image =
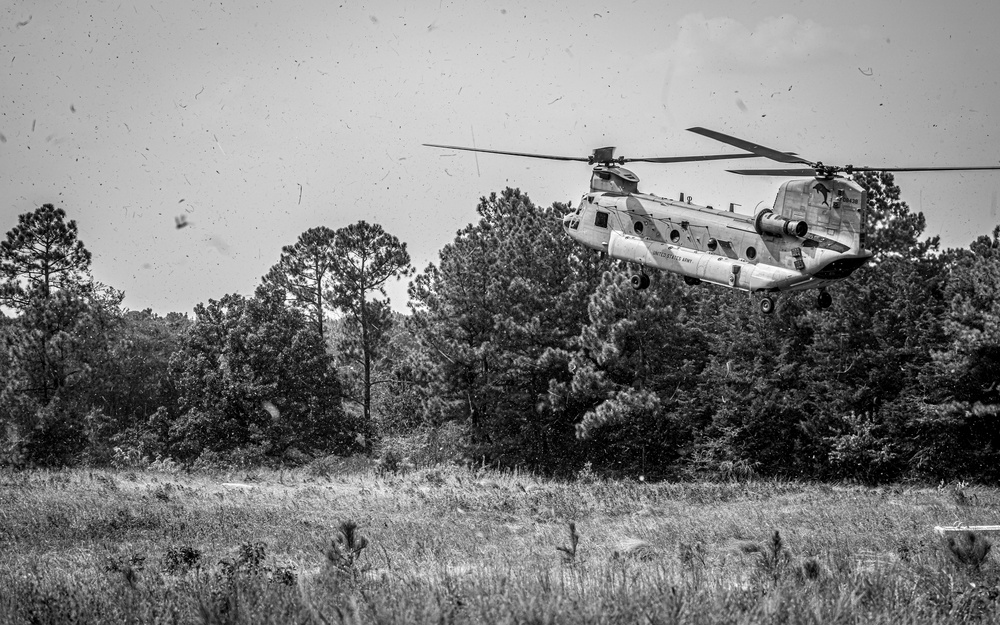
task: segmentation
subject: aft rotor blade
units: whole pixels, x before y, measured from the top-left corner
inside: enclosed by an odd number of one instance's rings
[[[1000,170],[1000,166],[974,166],[972,167],[902,167],[898,168],[886,167],[855,167],[843,168],[844,171],[851,171],[856,172],[861,171],[866,172],[870,171],[883,172],[914,172],[937,171],[966,171],[989,170]]]
[[[810,177],[818,175],[816,169],[811,168],[807,169],[760,169],[738,170],[727,170],[728,172],[741,175],[754,176],[774,176],[793,177],[806,176]]]
[[[842,172],[848,174],[859,172],[923,172],[946,171],[977,171],[1000,170],[1000,166],[949,167],[903,167],[899,168],[885,167],[831,167],[826,170],[820,169],[758,169],[726,170],[731,173],[750,176],[775,176],[790,177],[831,175]]]
[[[422,144],[426,146],[474,152],[487,153],[516,156],[552,160],[588,162],[588,157],[573,157],[553,155],[548,155],[518,152],[485,149],[446,145],[434,144]]]
[[[794,154],[780,151],[719,132],[700,127],[688,128],[689,131],[739,148],[763,157],[779,162],[812,165],[813,163]]]
[[[727,154],[705,155],[690,156],[664,157],[632,158],[625,158],[623,162],[639,162],[662,163],[696,162],[699,161],[722,160],[749,158],[756,158],[760,156],[756,154],[747,153],[745,154]]]

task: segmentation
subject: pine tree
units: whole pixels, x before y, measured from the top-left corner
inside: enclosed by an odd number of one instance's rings
[[[371,408],[375,366],[384,350],[392,321],[391,310],[384,288],[387,281],[408,276],[413,271],[405,244],[376,224],[361,221],[337,230],[334,237],[336,253],[333,260],[331,285],[327,293],[329,303],[347,315],[344,337],[339,346],[346,360],[361,367],[361,403],[364,413],[364,422],[369,434],[373,433]]]
[[[335,263],[335,232],[323,226],[304,231],[293,245],[284,246],[279,260],[262,279],[265,286],[282,288],[292,305],[302,310],[307,314],[320,337],[325,337],[325,322],[328,303],[324,297],[331,285],[332,273]]]
[[[569,208],[560,204],[548,209],[536,207],[522,191],[509,188],[481,199],[477,208],[481,220],[459,231],[455,240],[442,250],[439,265],[431,265],[411,284],[410,295],[414,313],[411,323],[423,353],[422,368],[428,390],[426,409],[433,421],[458,420],[469,429],[474,454],[507,464],[525,463],[540,468],[552,468],[572,460],[580,451],[575,438],[574,421],[579,415],[550,396],[550,381],[569,381],[568,362],[586,315],[587,299],[603,271],[595,256],[576,246],[563,232],[559,221]]]
[[[77,236],[76,222],[65,220],[65,212],[48,203],[33,212],[20,215],[17,225],[0,245],[0,303],[15,309],[19,315],[6,328],[4,346],[8,370],[0,392],[0,415],[7,425],[7,431],[34,462],[64,463],[84,446],[84,416],[86,412],[87,382],[93,368],[103,357],[107,342],[107,332],[118,312],[123,293],[94,283],[89,272],[91,255]]]
[[[245,454],[249,457],[279,457],[293,447],[301,451],[341,451],[350,449],[356,429],[344,419],[340,404],[340,388],[332,357],[302,312],[284,306],[282,291],[261,286],[252,299],[234,293],[195,307],[195,320],[186,335],[183,348],[171,358],[170,370],[179,390],[181,415],[170,427],[172,451],[178,458],[193,459],[205,452]]]

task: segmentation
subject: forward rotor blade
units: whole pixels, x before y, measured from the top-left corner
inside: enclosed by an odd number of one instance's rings
[[[752,158],[756,158],[760,156],[756,154],[747,153],[745,154],[726,154],[706,155],[667,157],[629,158],[624,159],[625,162],[672,163],[735,159]]]
[[[741,175],[754,176],[772,176],[795,177],[805,176],[812,177],[817,175],[817,170],[803,168],[801,169],[760,169],[738,170],[727,170],[728,172]]]
[[[551,160],[588,162],[588,157],[572,157],[553,155],[548,155],[496,150],[485,149],[446,145],[434,144],[422,144],[425,146],[474,152],[498,154]]]
[[[780,151],[719,132],[700,127],[688,128],[689,131],[733,146],[772,160],[779,162],[812,165],[813,163],[794,154]]]
[[[675,163],[748,158],[755,158],[759,155],[747,153],[745,154],[727,154],[662,157],[627,158],[613,158],[612,161],[620,163],[633,162],[666,163]],[[592,162],[593,157],[574,157],[496,150],[437,144],[423,144],[424,146],[475,152],[505,155],[552,160],[567,161]]]

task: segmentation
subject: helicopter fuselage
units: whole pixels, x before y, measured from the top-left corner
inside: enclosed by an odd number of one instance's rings
[[[584,195],[576,212],[564,217],[563,225],[569,236],[582,245],[644,268],[658,269],[682,275],[689,283],[705,282],[744,291],[764,293],[822,288],[846,278],[873,256],[864,247],[864,214],[866,199],[863,190],[854,182],[841,178],[786,181],[780,188],[773,209],[765,209],[752,216],[695,205],[686,198],[676,201],[636,191],[637,176],[619,167],[597,166],[589,194]]]

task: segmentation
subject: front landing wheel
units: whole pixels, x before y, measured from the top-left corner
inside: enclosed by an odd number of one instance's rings
[[[644,273],[633,275],[630,280],[632,286],[636,290],[642,290],[647,289],[650,285],[650,279],[648,275]]]
[[[765,296],[760,300],[759,305],[760,309],[763,314],[769,314],[773,313],[775,304],[773,299],[769,296]]]

